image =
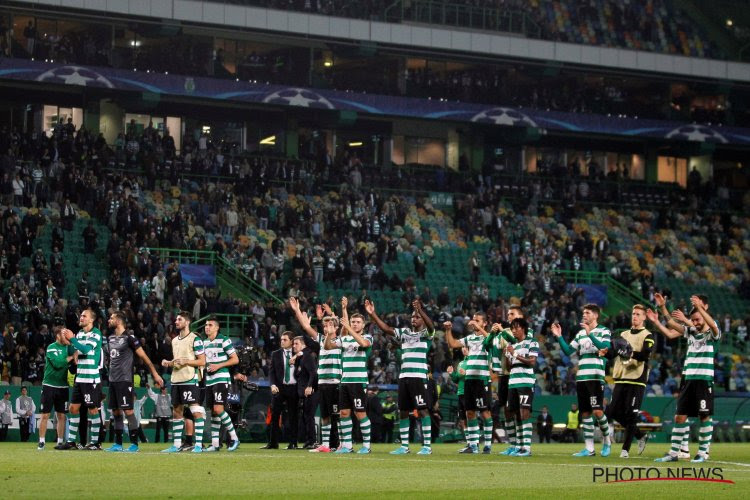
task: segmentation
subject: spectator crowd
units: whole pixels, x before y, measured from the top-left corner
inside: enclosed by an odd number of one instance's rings
[[[456,334],[462,335],[468,318],[477,310],[486,310],[491,321],[505,321],[508,305],[520,302],[540,338],[539,391],[565,395],[573,390],[574,372],[547,332],[551,321],[559,320],[568,336],[577,330],[585,297],[583,289],[570,287],[555,270],[588,268],[606,272],[648,300],[666,276],[693,280],[690,270],[705,278],[692,259],[701,254],[701,266],[714,266],[723,284],[748,298],[747,218],[717,211],[711,197],[682,193],[690,202],[684,211],[604,210],[585,202],[581,182],[603,182],[602,173],[595,168],[566,185],[564,210],[553,210],[549,203],[558,188],[532,181],[528,195],[510,200],[494,187],[493,173],[465,181],[465,195],[455,198],[452,217],[442,213],[428,199],[384,194],[361,181],[368,167],[347,151],[332,159],[327,153],[305,160],[243,155],[234,145],[203,136],[183,138],[183,151],[176,152],[173,139],[150,126],[139,132],[132,124],[114,145],[70,123],[58,123],[50,137],[3,127],[0,131],[0,166],[4,181],[0,247],[3,300],[0,309],[3,382],[39,384],[43,370],[45,346],[52,341],[51,326],[60,322],[75,330],[81,309],[91,306],[103,320],[111,310],[122,310],[155,365],[169,356],[176,312],[189,309],[196,318],[211,313],[241,313],[250,316],[241,341],[257,348],[251,378],[262,381],[267,375],[269,353],[277,347],[281,331],[298,328],[286,306],[273,298],[245,302],[183,280],[177,261],[163,262],[152,249],[210,250],[220,254],[277,297],[297,296],[306,311],[323,302],[338,304],[340,297],[320,294],[322,289],[346,289],[353,307],[363,312],[364,297],[376,291],[401,296],[406,306],[418,295],[435,321],[452,320]],[[433,248],[467,248],[478,248],[455,281],[471,283],[467,289],[453,288],[432,292],[423,285],[438,264],[430,254]],[[670,394],[679,386],[681,347],[660,340],[648,389],[654,394]],[[371,324],[374,340],[370,365],[371,383],[388,384],[398,379],[397,349]],[[83,251],[100,259],[110,271],[106,279],[91,283],[85,271],[77,275],[64,272],[65,246],[74,239],[84,240]],[[719,356],[719,384],[726,389],[747,390],[748,360],[737,356]],[[454,355],[438,337],[429,356],[434,378],[444,390],[454,390],[446,371]],[[521,286],[519,297],[492,296],[486,281],[502,280]],[[745,347],[747,319],[724,317],[724,326]],[[408,323],[407,307],[393,309],[386,319],[399,327]],[[414,264],[414,273],[389,272],[390,264],[406,257]],[[614,329],[629,327],[627,310],[606,321]],[[70,280],[76,281],[74,297],[62,292]],[[49,234],[49,248],[39,247],[41,233]],[[141,380],[148,380],[144,365],[137,367]]]

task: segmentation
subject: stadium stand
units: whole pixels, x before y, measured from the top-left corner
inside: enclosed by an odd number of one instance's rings
[[[145,165],[156,138],[149,130],[127,140],[139,142],[138,153],[126,159],[128,167],[116,165],[117,153],[82,130],[72,135],[60,129],[61,162],[48,165],[41,181],[50,187],[49,204],[39,200],[31,169],[43,164],[48,145],[4,129],[3,140],[32,161],[18,163],[26,188],[14,209],[6,210],[4,221],[7,320],[29,340],[29,357],[47,340],[34,333],[34,322],[53,314],[72,319],[85,302],[124,309],[158,361],[157,347],[171,328],[171,312],[187,306],[198,317],[217,312],[233,314],[263,311],[257,325],[246,323],[237,336],[263,347],[266,355],[275,344],[278,324],[289,324],[288,313],[273,300],[258,302],[177,285],[167,268],[167,286],[157,299],[155,279],[167,261],[148,249],[168,248],[216,252],[275,296],[298,295],[306,305],[322,301],[334,302],[346,293],[362,308],[361,288],[386,311],[404,313],[413,298],[420,296],[436,316],[445,315],[461,324],[468,310],[485,309],[498,321],[511,301],[525,305],[543,339],[552,319],[559,318],[568,332],[576,327],[583,293],[555,275],[557,268],[607,273],[639,297],[650,297],[655,290],[673,290],[677,305],[684,307],[686,295],[697,289],[708,292],[714,312],[729,319],[728,340],[743,353],[746,339],[735,335],[748,299],[736,297],[747,275],[746,218],[727,214],[698,217],[693,209],[666,215],[656,210],[606,208],[605,198],[579,204],[580,192],[566,189],[571,211],[555,213],[543,199],[539,180],[532,180],[530,191],[509,202],[502,188],[485,189],[479,182],[455,204],[452,216],[434,208],[428,198],[399,195],[397,176],[391,193],[359,190],[358,169],[373,170],[343,157],[341,178],[329,178],[316,162],[262,157],[224,156],[221,144],[210,144],[205,153],[167,156],[164,164],[203,164],[203,174]],[[555,342],[544,343],[539,386],[544,393],[566,393],[573,389],[573,379]],[[655,359],[651,388],[657,395],[674,389],[677,366],[671,346],[662,345],[662,360]],[[395,381],[396,364],[381,335],[377,337],[374,380]],[[33,381],[32,361],[25,356],[16,367],[11,353],[11,372]],[[237,166],[252,183],[232,182],[217,173]],[[31,248],[11,246],[24,227],[30,226]],[[432,360],[437,371],[446,365],[447,349],[438,344]],[[86,252],[83,233],[93,221],[95,248]],[[95,164],[74,154],[81,147],[102,154]],[[731,356],[730,372],[747,373],[744,358]],[[614,328],[628,327],[622,312],[608,320]],[[473,275],[468,262],[474,253],[480,258],[480,271]],[[76,201],[74,216],[65,217],[65,198]],[[721,241],[708,240],[703,226],[722,237]],[[423,272],[414,267],[417,254],[425,260]],[[103,284],[97,289],[87,290],[85,272],[89,282]],[[53,289],[44,287],[47,266]],[[746,385],[744,378],[730,377],[735,385]],[[6,153],[3,165],[17,165]],[[33,250],[43,253],[40,266]]]

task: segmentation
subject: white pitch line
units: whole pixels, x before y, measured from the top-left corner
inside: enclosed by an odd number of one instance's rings
[[[624,467],[628,466],[628,462],[608,463],[591,462],[578,464],[560,463],[535,463],[524,460],[520,456],[518,461],[499,461],[489,460],[469,462],[465,460],[418,458],[408,458],[409,462],[452,464],[476,464],[521,465],[555,466],[572,467]],[[206,456],[225,459],[244,457],[250,458],[273,458],[286,460],[292,454],[253,454],[205,453]],[[395,463],[398,459],[394,458],[376,457],[371,456],[355,457],[350,458],[369,461],[379,461]],[[140,455],[173,455],[184,456],[189,455],[193,456],[198,454],[181,453],[177,454],[163,454],[159,452],[141,452],[129,454],[121,454],[133,456]],[[714,463],[750,467],[750,464],[720,461],[711,461],[705,463],[710,464]],[[750,472],[746,469],[725,469],[731,472]],[[669,466],[658,466],[654,465],[649,467],[665,469],[673,468]],[[569,456],[565,454],[545,454],[540,456],[554,455],[559,456]],[[649,460],[648,456],[636,458],[643,461]],[[632,461],[637,457],[632,457],[627,461]],[[317,457],[323,457],[319,453]]]

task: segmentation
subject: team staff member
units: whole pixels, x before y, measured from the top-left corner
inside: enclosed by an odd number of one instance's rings
[[[269,443],[262,449],[278,449],[278,443],[280,435],[279,420],[284,409],[286,409],[289,432],[289,443],[286,449],[290,450],[297,449],[298,407],[298,397],[296,380],[294,376],[294,367],[291,361],[292,355],[292,334],[288,331],[281,333],[280,342],[281,348],[272,353],[269,374],[272,395],[271,416],[271,433]]]
[[[33,420],[36,407],[32,398],[28,396],[28,390],[26,386],[22,386],[21,394],[16,401],[16,411],[19,421],[19,427],[21,438],[21,442],[28,442],[30,435],[30,423],[32,418]]]
[[[465,346],[462,350],[463,358],[456,368],[451,365],[447,366],[447,372],[450,376],[452,381],[457,384],[457,395],[458,399],[457,418],[457,426],[462,432],[466,433],[466,424],[467,420],[466,416],[465,393],[465,386],[466,370],[468,362],[467,358],[469,351]]]
[[[167,392],[166,386],[162,386],[159,393],[155,393],[147,384],[148,395],[154,403],[155,409],[154,413],[156,421],[155,440],[158,444],[163,429],[164,442],[166,443],[168,439],[169,420],[172,415],[170,395]]]
[[[545,442],[550,443],[551,441],[552,428],[554,423],[551,415],[548,410],[548,406],[543,406],[542,411],[537,418],[537,431],[539,438],[540,444]]]
[[[315,400],[313,396],[317,388],[317,364],[312,351],[308,349],[302,336],[294,337],[293,344],[294,355],[292,359],[297,386],[297,394],[302,403],[299,405],[302,410],[302,418],[301,425],[304,430],[305,440],[304,449],[310,450],[315,448],[316,435],[314,418],[316,409]]]
[[[646,308],[639,303],[632,307],[631,320],[631,329],[622,332],[620,338],[616,340],[612,349],[599,351],[601,355],[605,355],[609,359],[615,359],[612,373],[614,380],[614,388],[611,401],[606,410],[608,418],[616,420],[625,428],[625,433],[620,458],[628,458],[631,444],[634,437],[638,440],[638,455],[642,454],[645,448],[648,437],[648,433],[643,433],[637,425],[639,419],[641,406],[645,392],[649,372],[648,361],[655,341],[652,333],[645,328],[646,314]]]
[[[56,340],[47,347],[45,358],[45,369],[43,378],[41,398],[41,419],[39,425],[39,438],[38,449],[43,450],[45,446],[45,439],[49,416],[53,409],[56,413],[57,423],[57,449],[62,447],[64,438],[66,414],[69,402],[69,392],[67,380],[68,370],[68,363],[74,358],[69,353],[70,342],[67,340],[62,326],[54,326],[53,331]]]

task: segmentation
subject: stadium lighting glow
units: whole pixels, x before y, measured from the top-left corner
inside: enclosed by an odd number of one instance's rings
[[[363,142],[359,141],[355,141],[357,142],[350,142],[349,141],[348,146],[353,147],[359,147],[363,145]]]
[[[325,67],[331,67],[333,65],[332,61],[325,61],[324,64]]]
[[[141,42],[136,40],[132,40],[130,43],[131,46],[134,47],[139,47],[141,46]]]
[[[733,20],[731,19],[727,19],[726,22],[726,26],[729,27],[733,26]]]
[[[276,136],[272,135],[263,139],[259,142],[259,144],[264,145],[275,145]]]

